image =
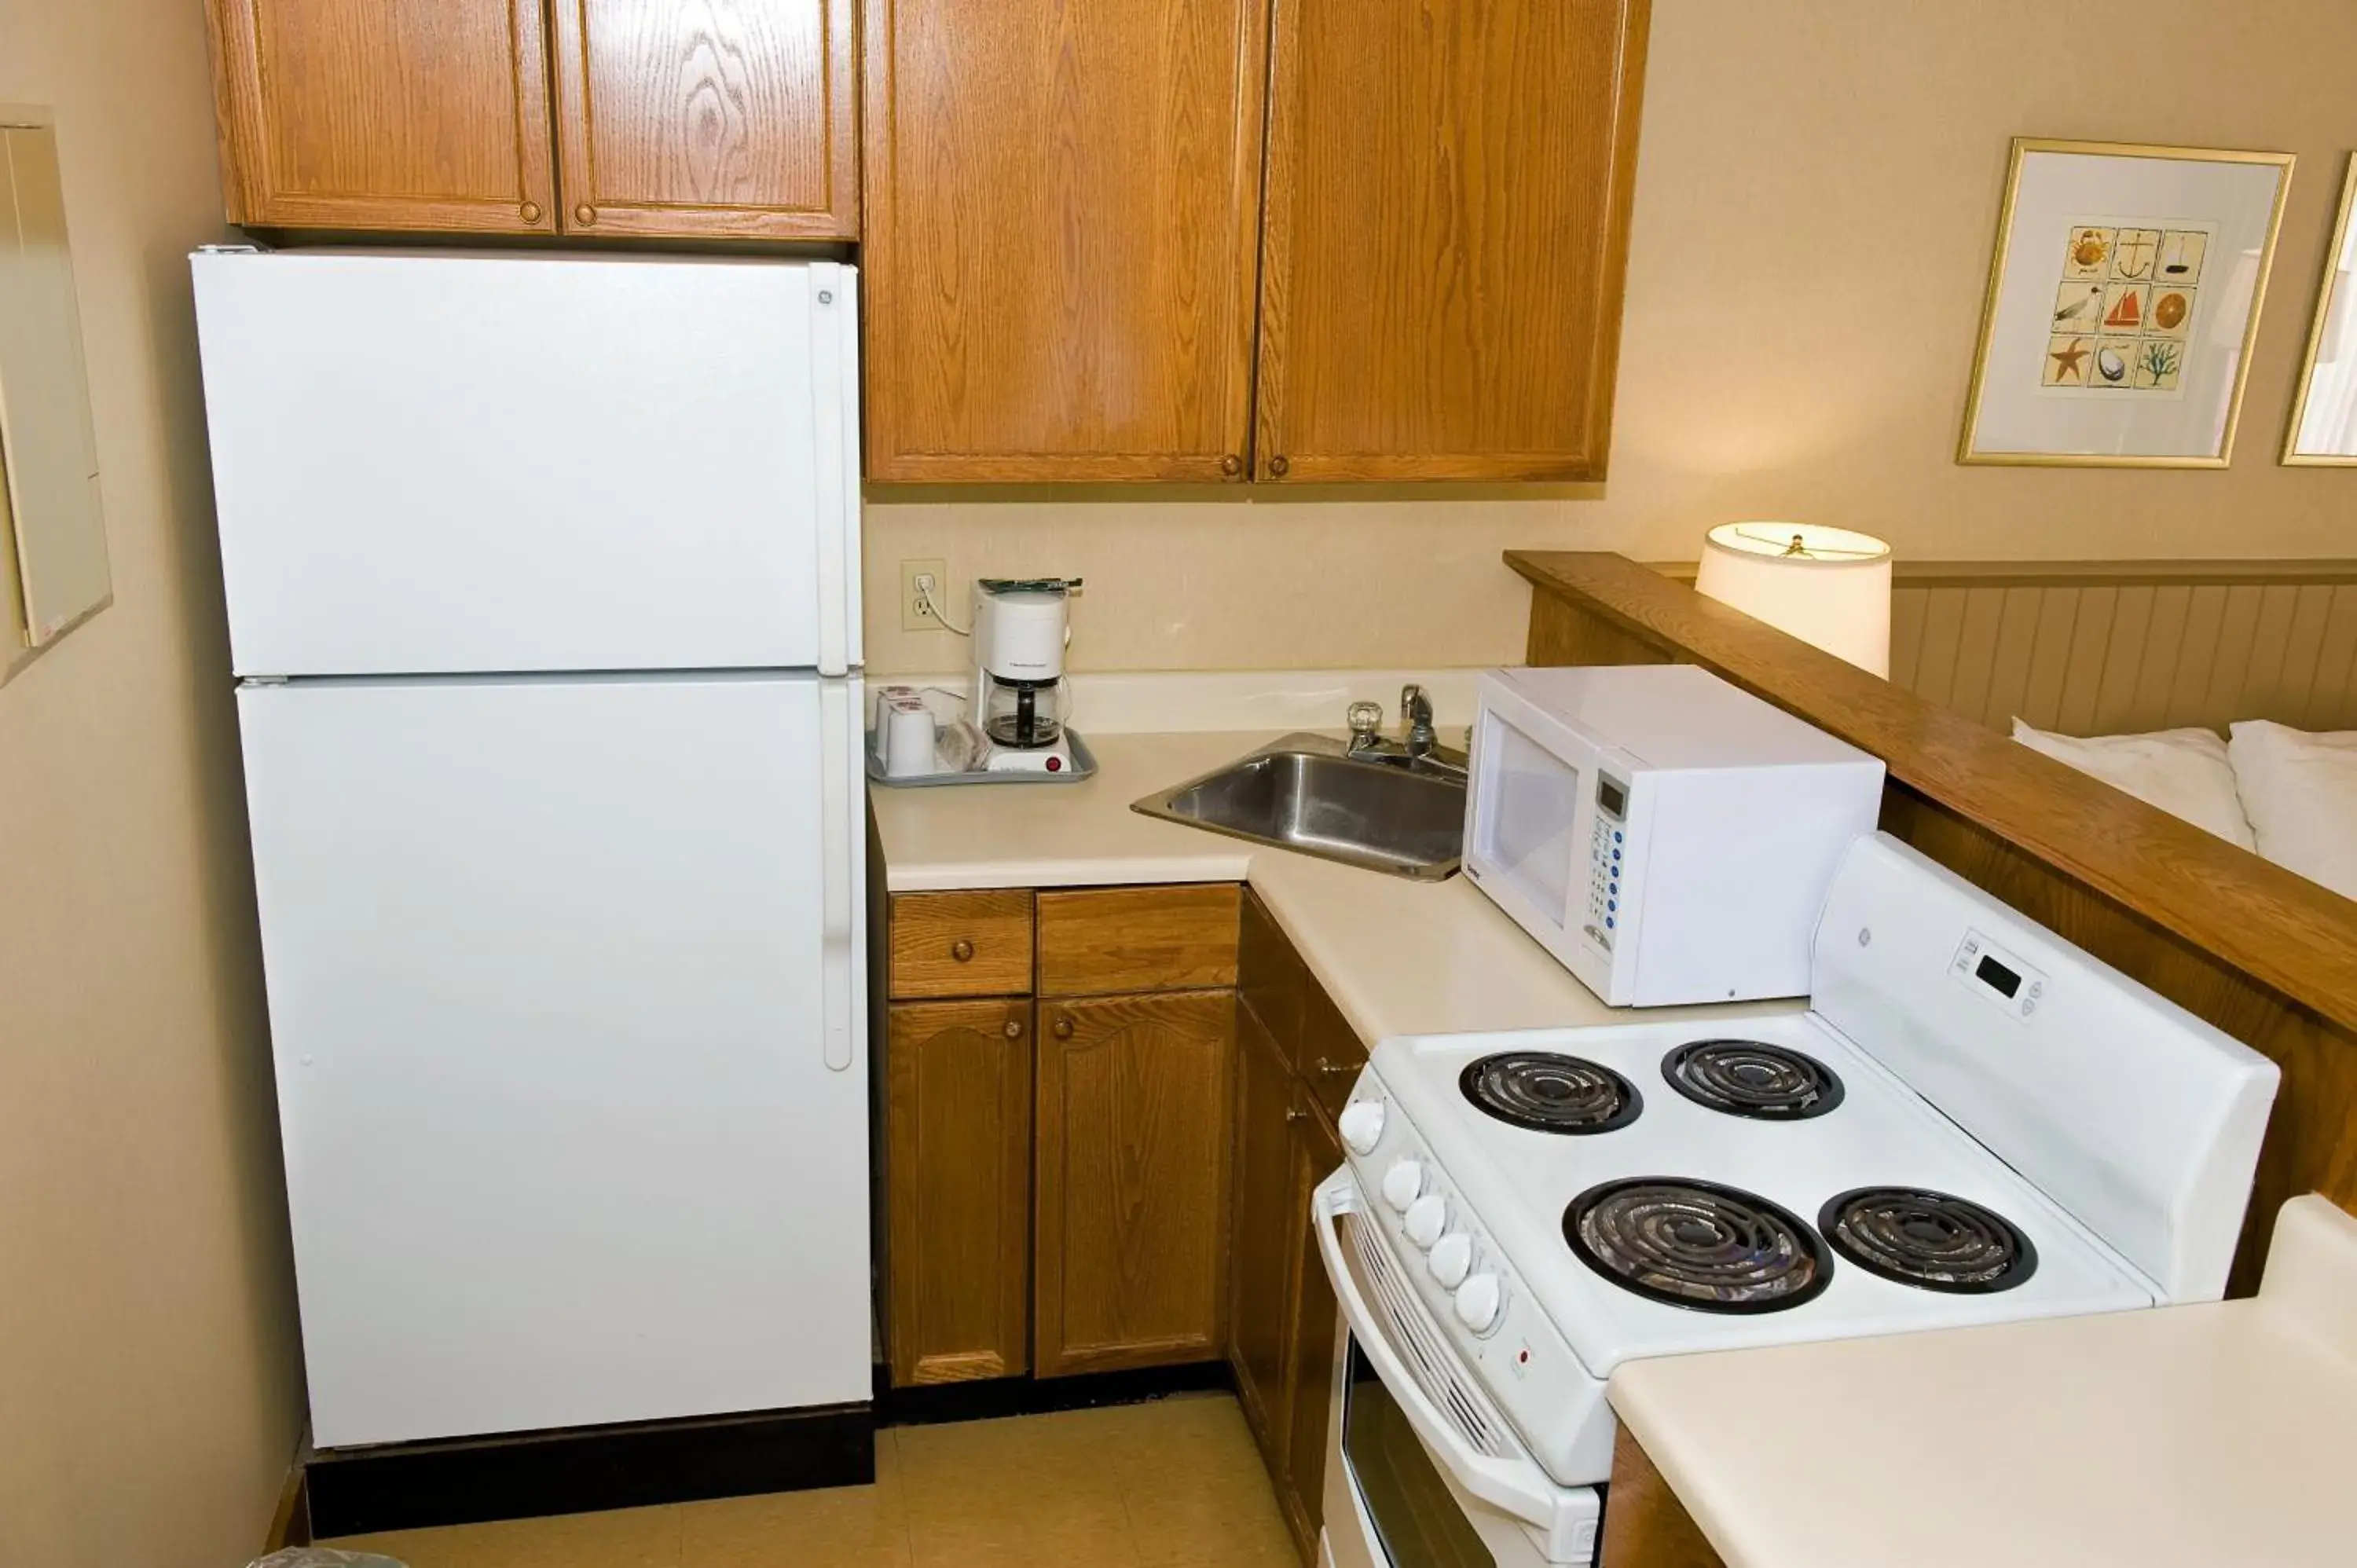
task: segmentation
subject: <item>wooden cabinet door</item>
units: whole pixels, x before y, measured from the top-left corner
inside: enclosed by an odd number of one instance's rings
[[[1322,1523],[1323,1477],[1326,1464],[1338,1327],[1338,1304],[1315,1237],[1314,1189],[1343,1163],[1340,1140],[1308,1086],[1296,1086],[1291,1109],[1286,1213],[1292,1243],[1291,1321],[1286,1359],[1290,1376],[1286,1464],[1286,1484],[1280,1494],[1306,1557],[1312,1557]]]
[[[859,223],[854,0],[552,0],[564,228],[576,233],[790,240],[856,238]]]
[[[1274,1476],[1283,1475],[1289,1431],[1286,1376],[1292,1317],[1292,1288],[1298,1227],[1291,1208],[1294,1083],[1284,1055],[1248,1004],[1237,1008],[1237,1091],[1230,1258],[1232,1273],[1229,1314],[1229,1356],[1242,1408]]]
[[[1648,0],[1472,0],[1439,6],[1387,0],[1275,0],[1255,446],[1256,478],[1299,480],[1565,480],[1602,478],[1606,467]]]
[[[547,231],[554,227],[550,117],[540,0],[211,0],[209,5],[228,216],[233,222],[269,227],[409,231]]]
[[[887,1035],[886,1174],[888,1214],[886,1251],[892,1380],[897,1386],[1018,1375],[1027,1369],[1033,1046],[1029,1001],[892,1004]]]
[[[1131,0],[1119,5],[1052,0],[865,0],[865,227],[866,477],[877,481],[1207,480],[1243,476],[1247,441],[1265,83],[1266,0]]]
[[[1040,1002],[1036,1112],[1035,1370],[1040,1377],[1214,1359],[1223,1351],[1234,1002],[1232,991]]]

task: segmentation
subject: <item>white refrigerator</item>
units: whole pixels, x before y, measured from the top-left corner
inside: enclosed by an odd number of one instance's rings
[[[856,272],[829,262],[237,249],[199,252],[192,264],[313,1428],[319,1448],[864,1402],[870,1397],[869,1075],[865,1031]]]

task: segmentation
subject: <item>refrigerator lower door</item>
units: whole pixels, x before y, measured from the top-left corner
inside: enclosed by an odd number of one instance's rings
[[[233,667],[241,676],[797,667],[840,674],[859,663],[856,273],[839,263],[726,258],[518,253],[501,255],[335,250],[198,254],[192,266]]]
[[[315,1443],[327,1447],[865,1401],[870,1396],[868,1150],[857,683],[806,674],[307,682],[241,687],[239,703]]]

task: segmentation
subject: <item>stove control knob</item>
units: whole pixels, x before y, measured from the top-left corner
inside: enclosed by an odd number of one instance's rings
[[[1339,1130],[1344,1142],[1354,1153],[1363,1155],[1371,1154],[1380,1141],[1386,1121],[1385,1104],[1381,1101],[1361,1100],[1346,1106],[1340,1118]]]
[[[1457,1231],[1445,1235],[1431,1248],[1427,1262],[1429,1272],[1444,1288],[1454,1290],[1465,1281],[1470,1269],[1473,1249],[1470,1238],[1466,1232]]]
[[[1420,1248],[1429,1250],[1440,1238],[1448,1228],[1448,1209],[1447,1199],[1437,1193],[1427,1193],[1415,1200],[1405,1213],[1404,1229],[1410,1240]]]
[[[1380,1187],[1386,1201],[1394,1210],[1405,1211],[1418,1197],[1424,1189],[1424,1175],[1421,1164],[1411,1158],[1402,1158],[1393,1163],[1385,1172]]]
[[[1503,1291],[1501,1282],[1496,1274],[1485,1272],[1470,1275],[1458,1289],[1454,1297],[1455,1311],[1461,1323],[1477,1336],[1485,1337],[1496,1329],[1502,1318]]]

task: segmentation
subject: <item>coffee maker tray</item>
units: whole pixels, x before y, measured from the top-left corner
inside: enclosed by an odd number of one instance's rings
[[[1082,781],[1096,774],[1099,765],[1081,733],[1067,726],[1062,733],[1071,766],[1053,772],[1029,769],[990,769],[985,765],[960,770],[894,778],[886,776],[872,731],[868,733],[865,748],[867,778],[877,783],[894,788],[993,784],[1066,784]]]

